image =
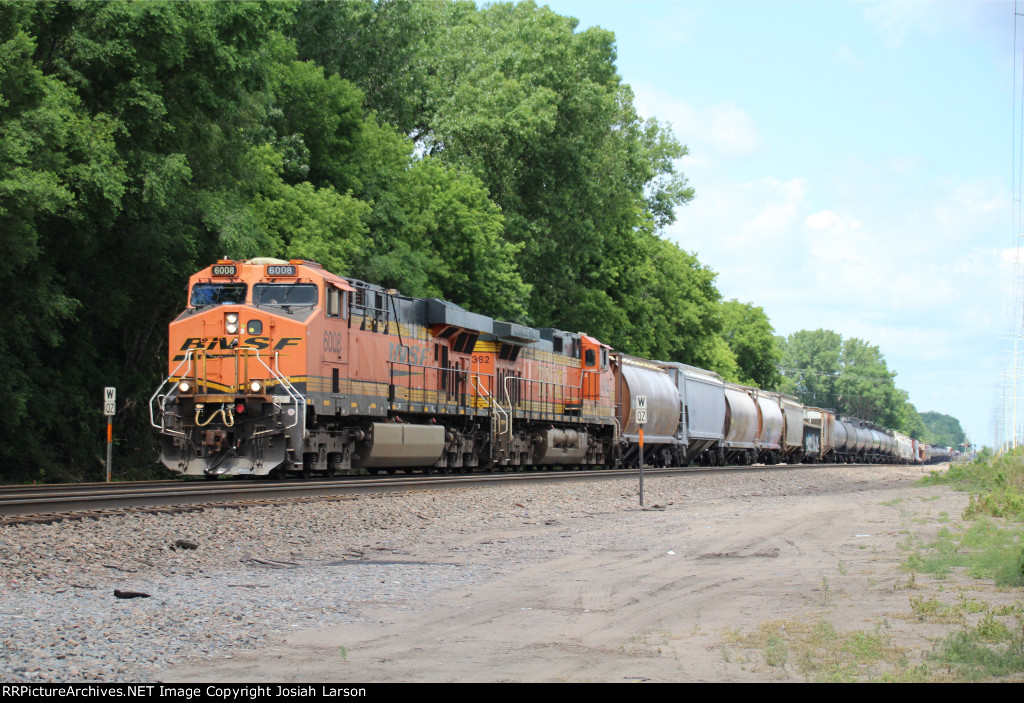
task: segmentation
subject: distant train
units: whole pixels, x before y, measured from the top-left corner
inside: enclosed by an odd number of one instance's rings
[[[792,397],[726,382],[713,372],[677,363],[641,359],[618,352],[589,335],[499,321],[441,300],[414,298],[365,282],[332,274],[313,261],[265,259],[219,261],[190,277],[187,307],[170,325],[169,375],[150,399],[151,423],[161,432],[161,462],[183,476],[275,476],[423,470],[454,472],[495,468],[568,466],[637,466],[643,441],[644,464],[661,466],[847,462],[865,463],[945,461],[951,452],[854,419],[839,419],[828,409],[805,407]]]

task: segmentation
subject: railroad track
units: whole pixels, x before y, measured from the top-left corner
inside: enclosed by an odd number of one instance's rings
[[[0,525],[24,522],[48,522],[99,516],[128,511],[176,512],[214,505],[244,505],[291,499],[303,500],[362,493],[431,489],[513,482],[555,481],[634,477],[638,475],[637,469],[576,471],[543,471],[514,473],[482,473],[455,475],[430,475],[416,474],[381,477],[346,477],[323,480],[254,481],[250,480],[203,482],[166,481],[49,485],[37,486],[0,486]],[[825,464],[812,465],[797,464],[792,465],[728,467],[644,468],[646,477],[706,472],[753,471],[826,468],[847,465]],[[884,465],[869,465],[880,469]]]

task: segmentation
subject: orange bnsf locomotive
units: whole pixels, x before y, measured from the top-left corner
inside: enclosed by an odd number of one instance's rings
[[[459,470],[477,467],[568,464],[600,465],[612,462],[618,434],[609,348],[589,336],[550,329],[538,330],[476,314],[441,300],[412,298],[371,284],[334,275],[312,261],[257,259],[246,261],[221,261],[190,277],[188,306],[170,325],[169,376],[150,400],[151,420],[161,433],[161,461],[171,470],[184,476],[332,474],[364,469],[371,473],[399,468]]]

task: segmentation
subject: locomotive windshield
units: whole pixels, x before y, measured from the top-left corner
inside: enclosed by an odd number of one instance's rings
[[[318,287],[313,284],[296,284],[286,283],[280,284],[274,283],[272,284],[255,284],[253,291],[253,303],[258,306],[307,307],[314,307],[318,300]]]
[[[198,307],[216,304],[239,304],[245,302],[247,285],[242,283],[199,283],[193,286],[190,302],[192,306]]]

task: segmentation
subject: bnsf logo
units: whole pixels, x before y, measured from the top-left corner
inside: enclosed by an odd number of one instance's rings
[[[236,347],[230,346],[232,340],[225,337],[199,338],[186,338],[178,352],[184,352],[190,350],[219,351],[229,351],[241,347],[254,348],[258,350],[270,349],[273,341],[269,336],[254,336],[240,340]],[[272,346],[273,351],[278,351],[291,346],[299,346],[303,338],[281,338]],[[172,360],[179,361],[185,358],[184,353],[180,353]]]

